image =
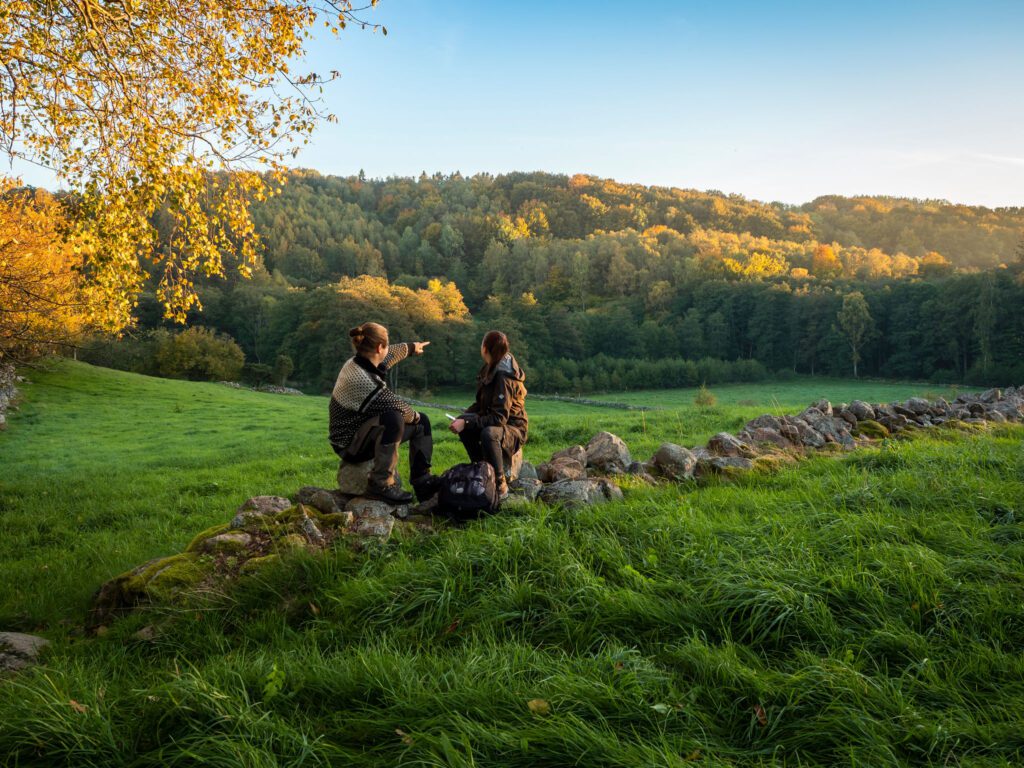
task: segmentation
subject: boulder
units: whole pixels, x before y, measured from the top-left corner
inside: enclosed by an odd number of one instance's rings
[[[609,480],[603,479],[567,480],[553,482],[543,486],[538,495],[539,500],[547,504],[574,507],[604,503],[611,500],[621,500],[623,496],[621,489]]]
[[[650,461],[658,475],[674,480],[692,479],[697,462],[697,457],[687,448],[671,443],[664,443],[659,448]]]
[[[745,426],[746,430],[751,430],[762,428],[775,430],[777,432],[781,430],[782,424],[780,419],[770,414],[764,414],[748,422]]]
[[[753,429],[746,429],[738,436],[745,442],[756,448],[763,445],[769,444],[783,449],[792,447],[792,442],[782,435],[780,431],[767,427],[758,427]]]
[[[587,450],[581,445],[575,445],[568,448],[558,451],[552,455],[549,463],[562,459],[569,459],[577,462],[581,465],[585,467],[587,463]]]
[[[17,672],[36,663],[41,652],[49,645],[49,641],[41,637],[26,634],[11,632],[0,632],[0,674]]]
[[[383,517],[369,517],[357,519],[353,533],[357,535],[366,538],[377,538],[385,540],[389,538],[393,530],[395,522],[395,518],[390,515]]]
[[[538,478],[543,482],[548,483],[564,480],[574,480],[585,479],[587,475],[584,464],[567,456],[553,458],[551,462],[543,463],[537,467]]]
[[[1003,416],[1006,421],[1020,421],[1024,415],[1024,408],[1010,401],[1004,401],[993,405],[992,409],[992,413],[997,413]]]
[[[736,437],[728,433],[722,432],[716,434],[709,439],[707,445],[708,451],[715,455],[725,457],[750,457],[756,452],[748,445],[744,443]]]
[[[349,496],[361,496],[367,492],[370,474],[373,466],[373,460],[358,463],[354,463],[342,461],[337,472],[337,483],[339,492]]]
[[[537,497],[544,484],[537,478],[529,479],[521,477],[509,486],[511,495],[522,497],[527,501],[534,501]]]
[[[863,420],[875,420],[876,416],[875,411],[870,404],[861,400],[854,400],[847,408],[852,415],[855,416],[858,421]]]
[[[985,391],[979,396],[979,400],[983,403],[993,403],[997,402],[1002,398],[1002,394],[1001,390],[997,388],[993,388]]]
[[[251,521],[276,515],[292,507],[293,503],[288,498],[266,495],[253,497],[244,502],[238,509],[230,525],[233,530],[245,527]]]
[[[299,522],[299,528],[301,533],[310,544],[322,546],[326,540],[324,535],[314,519],[309,515],[305,507],[300,505],[301,516]]]
[[[823,436],[815,430],[803,419],[798,417],[787,416],[783,418],[785,422],[782,434],[789,439],[795,430],[796,436],[794,443],[812,448],[821,448],[826,442]]]
[[[856,426],[858,422],[858,417],[850,411],[848,407],[844,407],[839,413],[839,417],[852,427]]]
[[[529,462],[523,461],[518,477],[519,480],[533,480],[538,479],[537,469]]]
[[[833,416],[833,408],[831,403],[826,399],[820,399],[811,406],[827,416]]]
[[[351,497],[339,491],[310,486],[303,486],[295,495],[295,502],[313,507],[325,515],[341,513]]]
[[[589,442],[586,447],[586,465],[603,472],[625,472],[632,462],[630,451],[622,439],[609,432],[603,431],[596,434]]]
[[[363,497],[358,497],[351,500],[346,507],[346,511],[352,513],[357,522],[363,519],[385,517],[394,515],[402,517],[409,514],[409,505],[392,505],[384,501]]]
[[[743,457],[733,457],[712,456],[699,458],[695,471],[695,476],[702,477],[710,475],[731,474],[748,470],[753,467],[753,463],[750,459]]]
[[[232,531],[219,534],[203,540],[196,547],[197,551],[216,553],[229,553],[242,551],[249,547],[252,542],[252,535],[242,531]]]
[[[817,408],[808,408],[801,415],[801,419],[816,433],[821,436],[825,443],[836,443],[848,448],[853,448],[853,440],[849,430],[849,425],[843,420],[828,414]]]
[[[923,398],[913,397],[907,400],[904,404],[905,407],[915,414],[920,415],[926,414],[930,412],[932,405],[929,401]]]

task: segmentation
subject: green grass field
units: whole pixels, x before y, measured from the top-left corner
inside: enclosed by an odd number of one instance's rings
[[[629,489],[625,502],[576,512],[530,506],[465,527],[322,558],[298,557],[221,595],[205,595],[191,607],[158,607],[117,622],[103,638],[78,634],[90,594],[106,579],[146,559],[179,551],[197,531],[225,520],[246,496],[331,484],[337,464],[325,440],[326,399],[251,393],[221,386],[159,380],[65,362],[32,374],[25,402],[0,440],[0,630],[43,632],[55,642],[44,666],[0,684],[0,765],[370,765],[375,766],[1020,765],[1024,755],[1024,429],[1006,425],[978,434],[942,432],[719,484]],[[796,412],[815,398],[889,400],[938,390],[925,386],[803,379],[782,385],[714,387],[715,408],[695,409],[692,391],[608,395],[608,399],[663,406],[647,413],[532,401],[530,461],[604,429],[617,433],[643,458],[664,440],[692,445],[761,413]],[[439,411],[429,413],[439,429],[435,465],[441,470],[463,458]],[[154,642],[133,637],[146,624],[158,630]]]

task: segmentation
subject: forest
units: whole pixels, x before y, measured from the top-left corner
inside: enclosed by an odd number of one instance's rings
[[[587,176],[538,173],[421,176],[416,178],[329,177],[305,170],[292,172],[277,193],[252,207],[261,246],[260,260],[250,280],[231,270],[198,283],[202,309],[191,312],[196,353],[168,354],[168,343],[181,328],[166,320],[154,290],[143,292],[133,332],[123,340],[94,339],[81,351],[85,359],[134,371],[189,378],[221,378],[234,371],[248,379],[288,381],[313,392],[329,388],[348,351],[347,328],[369,318],[388,325],[394,339],[432,339],[431,354],[402,371],[402,385],[421,391],[472,382],[480,336],[491,327],[506,330],[535,391],[566,393],[680,386],[803,374],[851,375],[978,384],[1024,382],[1024,209],[974,207],[929,200],[826,196],[801,206],[757,202],[737,195],[628,184]],[[232,364],[203,366],[195,360],[216,358],[218,343]],[[153,222],[165,240],[172,225],[158,214]]]

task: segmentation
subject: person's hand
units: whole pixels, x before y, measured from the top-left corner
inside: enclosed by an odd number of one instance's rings
[[[423,354],[424,350],[426,346],[430,345],[431,341],[421,341],[417,342],[410,342],[411,350],[413,355],[416,356]]]
[[[450,423],[449,430],[456,434],[461,433],[464,429],[466,424],[465,419],[459,418]]]

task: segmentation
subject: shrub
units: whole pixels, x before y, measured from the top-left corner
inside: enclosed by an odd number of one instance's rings
[[[176,334],[168,334],[158,342],[155,358],[160,376],[196,380],[236,380],[240,377],[244,363],[244,355],[240,347],[227,335],[219,335],[205,327],[193,327]]]
[[[717,400],[713,393],[712,393],[707,389],[706,385],[702,384],[697,393],[694,399],[694,404],[701,408],[711,408],[716,404]]]

